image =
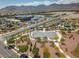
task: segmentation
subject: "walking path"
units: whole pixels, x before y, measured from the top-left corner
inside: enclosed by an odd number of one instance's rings
[[[66,58],[70,58],[71,57],[67,55],[60,47],[59,43],[62,37],[62,36],[58,31],[57,34],[59,37],[59,39],[57,41],[53,40],[53,41],[56,46],[56,48],[57,46],[59,50]],[[50,39],[49,38],[49,40],[50,40]]]
[[[70,58],[60,47],[59,43],[62,37],[62,36],[59,32],[59,30],[55,30],[54,32],[56,32],[59,38],[58,40],[53,40],[49,38],[48,39],[50,42],[52,40],[56,46],[56,48],[57,46],[59,50],[65,57]],[[30,39],[35,40],[33,38]],[[45,30],[44,31],[45,33]]]
[[[54,42],[54,43],[56,46],[56,48],[57,46],[59,50],[66,58],[70,58],[60,47],[58,42]]]

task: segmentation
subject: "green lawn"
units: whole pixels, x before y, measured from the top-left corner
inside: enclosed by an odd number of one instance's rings
[[[59,38],[56,34],[53,39],[58,40]]]
[[[72,53],[73,55],[79,58],[79,43],[76,48]]]
[[[20,46],[18,46],[19,50],[19,52],[26,52],[28,50],[28,46],[24,45]]]
[[[43,53],[44,57],[45,58],[49,58],[50,56],[50,54],[48,48],[44,48],[43,52],[44,51]]]

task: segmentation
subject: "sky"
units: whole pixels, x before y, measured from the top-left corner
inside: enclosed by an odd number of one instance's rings
[[[30,5],[35,6],[42,4],[47,5],[48,5],[56,3],[59,4],[64,4],[77,3],[79,2],[79,0],[0,0],[0,8],[3,8],[7,6],[22,6],[20,5],[28,6],[32,6]]]

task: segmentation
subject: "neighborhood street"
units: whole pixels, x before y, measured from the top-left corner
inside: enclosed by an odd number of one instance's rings
[[[7,49],[5,49],[5,45],[4,42],[0,41],[0,54],[5,58],[19,58],[19,57],[16,53],[11,50]]]

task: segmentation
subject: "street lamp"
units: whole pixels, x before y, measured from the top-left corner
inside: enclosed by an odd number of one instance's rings
[[[5,39],[4,43],[7,47],[7,41]]]

